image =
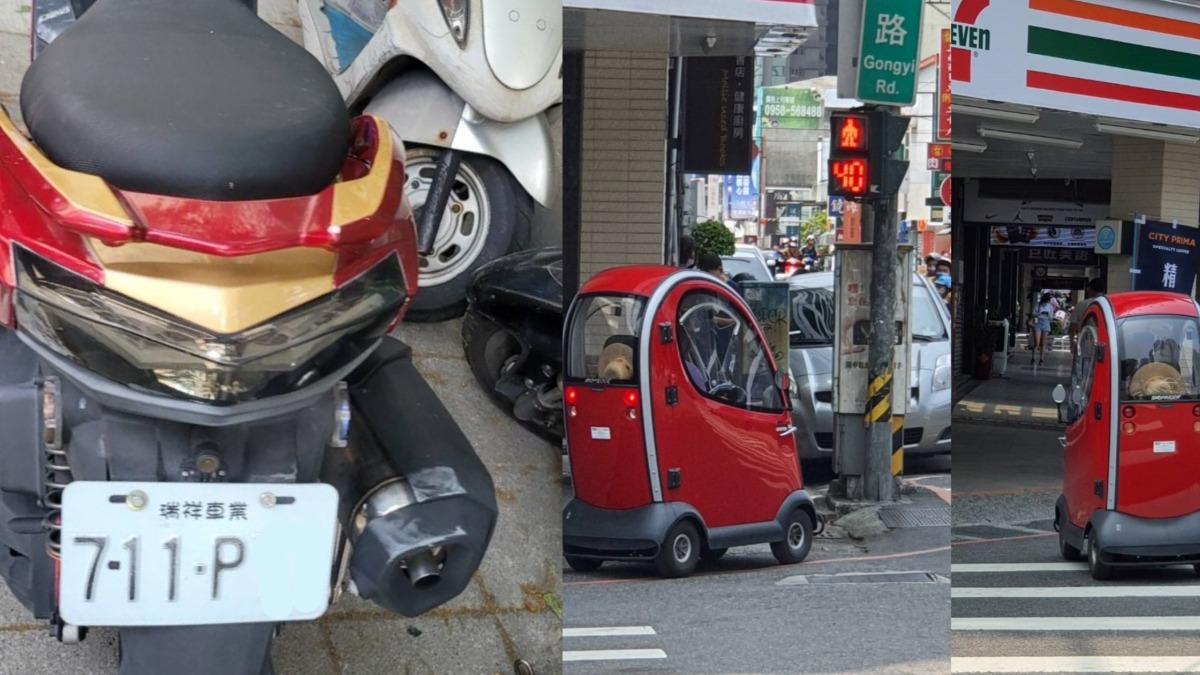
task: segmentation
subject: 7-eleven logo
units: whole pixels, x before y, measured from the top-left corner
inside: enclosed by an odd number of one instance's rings
[[[972,59],[977,52],[990,50],[991,37],[989,29],[975,27],[980,14],[990,5],[990,0],[961,0],[954,13],[951,31],[951,77],[953,81],[971,82],[972,72]]]

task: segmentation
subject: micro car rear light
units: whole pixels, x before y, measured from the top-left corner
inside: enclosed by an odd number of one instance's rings
[[[624,395],[624,402],[627,407],[636,407],[638,403],[639,398],[637,392],[633,390],[629,390]]]
[[[1136,425],[1131,422],[1125,422],[1122,427],[1124,433],[1130,435],[1136,432]]]
[[[564,400],[569,405],[574,405],[578,402],[579,392],[577,388],[573,387],[567,387],[564,394]]]
[[[1136,413],[1135,407],[1131,406],[1125,406],[1122,410],[1122,414],[1124,418],[1130,419],[1134,417]]]
[[[1200,417],[1200,405],[1194,405],[1192,411],[1194,416],[1199,417]]]

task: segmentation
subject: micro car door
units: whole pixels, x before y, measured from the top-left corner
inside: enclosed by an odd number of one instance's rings
[[[1079,335],[1068,395],[1065,405],[1067,423],[1064,462],[1064,489],[1070,521],[1078,528],[1084,527],[1094,511],[1105,507],[1105,501],[1111,426],[1107,413],[1111,396],[1111,381],[1108,368],[1109,362],[1105,323],[1100,305],[1094,305],[1087,313]]]
[[[1200,435],[1196,431],[1200,401],[1200,325],[1193,316],[1154,315],[1123,318],[1117,323],[1120,342],[1120,426],[1116,490],[1118,511],[1141,518],[1173,518],[1200,511]]]
[[[564,397],[567,417],[567,436],[576,498],[595,507],[620,510],[644,506],[651,502],[650,478],[638,404],[639,399],[638,344],[645,301],[640,297],[617,295],[593,295],[579,297],[572,309],[568,334]]]
[[[651,386],[658,460],[665,501],[684,501],[698,509],[708,528],[764,522],[774,519],[788,494],[800,488],[799,466],[788,412],[775,378],[775,367],[755,320],[727,287],[708,281],[688,281],[674,288],[654,315],[658,333],[651,340]]]

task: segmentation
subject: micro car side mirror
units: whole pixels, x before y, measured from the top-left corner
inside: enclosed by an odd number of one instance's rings
[[[1060,382],[1054,388],[1052,392],[1052,398],[1056,405],[1057,418],[1060,423],[1064,423],[1065,421],[1062,405],[1066,400],[1067,396],[1065,388]]]
[[[783,397],[784,401],[784,408],[789,411],[794,412],[795,408],[794,392],[792,390],[793,383],[789,374],[784,371],[776,371],[775,376],[775,385]]]

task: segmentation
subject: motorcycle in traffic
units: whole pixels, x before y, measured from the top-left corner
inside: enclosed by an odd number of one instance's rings
[[[420,614],[457,596],[468,585],[488,546],[497,515],[492,478],[455,422],[413,365],[409,348],[389,333],[413,303],[418,273],[414,219],[404,194],[405,168],[386,120],[367,114],[351,118],[336,87],[320,64],[237,0],[100,0],[38,52],[23,81],[20,102],[28,137],[0,113],[0,430],[0,574],[20,602],[66,643],[82,639],[89,625],[118,628],[121,673],[224,673],[271,674],[270,644],[281,623],[317,618],[346,589],[407,617]]]

